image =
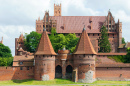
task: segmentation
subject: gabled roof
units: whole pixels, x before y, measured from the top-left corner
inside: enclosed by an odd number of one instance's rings
[[[127,42],[125,47],[127,48],[130,47],[130,42]]]
[[[57,25],[56,23],[56,29],[57,33],[82,33],[82,28],[81,28],[84,24],[85,26],[85,27],[88,33],[100,33],[100,29],[104,23],[107,17],[105,16],[52,16],[48,17],[51,18],[49,19],[54,21],[56,20]],[[91,25],[90,20],[90,18],[93,24],[93,29],[90,29]]]
[[[49,38],[47,33],[45,29],[44,29],[40,40],[38,45],[37,48],[35,55],[57,55],[54,50],[52,46]]]
[[[75,52],[72,54],[97,54],[94,49],[89,38],[86,30],[85,27],[84,28],[80,37],[78,44],[77,44]]]

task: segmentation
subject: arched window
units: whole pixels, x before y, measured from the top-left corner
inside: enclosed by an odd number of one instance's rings
[[[66,73],[72,73],[73,68],[71,67],[73,66],[69,65],[66,67]]]
[[[59,64],[57,67],[56,65],[55,72],[55,78],[62,78],[62,68]]]

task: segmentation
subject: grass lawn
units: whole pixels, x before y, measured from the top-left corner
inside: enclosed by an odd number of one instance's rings
[[[47,81],[39,81],[31,79],[27,79],[29,80],[16,80],[4,81],[0,81],[0,86],[3,85],[54,85],[63,86],[61,85],[64,84],[86,84],[84,83],[78,83],[77,81],[77,83],[70,81],[72,80],[62,79],[58,79]],[[99,85],[94,85],[95,84],[127,84],[122,86],[130,86],[130,81],[96,81],[94,82],[89,84],[92,86],[101,86]],[[64,86],[76,86],[74,85],[63,85]],[[76,85],[78,86],[84,86],[82,85]],[[117,85],[112,85],[115,86]],[[92,85],[90,84],[94,84]]]

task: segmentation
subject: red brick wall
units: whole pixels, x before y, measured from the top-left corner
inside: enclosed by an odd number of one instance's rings
[[[7,80],[13,80],[18,79],[16,80],[29,79],[33,79],[34,78],[34,74],[32,73],[35,71],[33,71],[34,67],[29,67],[29,70],[27,70],[27,67],[21,67],[24,69],[20,70],[20,67],[0,67],[0,81]]]
[[[119,68],[96,68],[96,78],[99,78],[105,80],[117,80],[130,79],[130,68],[123,68],[117,67]]]

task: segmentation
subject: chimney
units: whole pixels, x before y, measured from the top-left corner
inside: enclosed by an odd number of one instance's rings
[[[91,28],[89,29],[93,29],[93,25],[92,18],[91,16],[89,22],[90,20],[90,24]]]

